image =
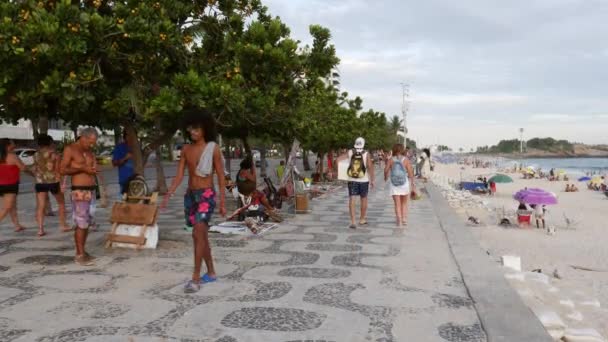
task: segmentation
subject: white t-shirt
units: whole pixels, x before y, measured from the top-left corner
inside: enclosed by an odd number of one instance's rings
[[[369,182],[369,171],[367,163],[368,156],[368,152],[364,151],[362,156],[364,165],[366,169],[366,171],[364,177],[360,178],[351,178],[349,177],[348,181],[351,182],[360,182],[362,183]],[[353,151],[349,149],[348,154],[348,164],[349,162],[349,165],[353,155]]]

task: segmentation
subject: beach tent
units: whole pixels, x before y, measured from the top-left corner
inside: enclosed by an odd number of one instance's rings
[[[584,176],[586,177],[582,177],[578,179],[579,182],[583,182],[590,181],[591,179],[590,177]]]

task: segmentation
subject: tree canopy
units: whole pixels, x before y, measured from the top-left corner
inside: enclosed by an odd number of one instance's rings
[[[396,141],[395,129],[398,122],[388,120],[386,114],[363,108],[363,100],[340,91],[337,69],[339,60],[328,29],[318,25],[310,25],[311,46],[304,46],[292,36],[289,27],[278,17],[273,17],[260,0],[169,0],[147,1],[71,0],[43,1],[25,0],[0,3],[0,63],[4,66],[0,72],[0,119],[9,122],[27,118],[35,122],[42,119],[60,119],[73,126],[86,125],[107,129],[124,128],[137,148],[135,160],[138,168],[142,169],[146,154],[168,141],[180,127],[182,109],[187,106],[206,108],[215,113],[220,133],[230,139],[257,138],[283,144],[298,138],[308,150],[321,153],[350,146],[357,136],[365,137],[370,148],[385,148]]]

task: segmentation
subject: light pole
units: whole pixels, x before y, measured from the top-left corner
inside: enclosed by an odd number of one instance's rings
[[[400,83],[402,87],[402,117],[403,131],[403,135],[404,145],[407,146],[407,132],[408,134],[407,125],[407,113],[409,109],[409,100],[408,102],[409,94],[409,84],[403,83],[404,82]]]
[[[520,136],[520,154],[523,154],[523,140],[524,128],[520,128],[519,130]]]

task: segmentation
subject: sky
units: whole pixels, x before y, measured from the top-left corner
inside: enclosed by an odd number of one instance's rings
[[[466,0],[462,1],[444,0],[383,0],[375,2],[359,0],[263,0],[271,14],[280,17],[292,30],[292,36],[308,45],[311,41],[307,26],[317,24],[330,28],[341,64],[338,68],[342,90],[362,98],[364,106],[392,115],[401,115],[402,91],[401,83],[409,83],[408,135],[423,145],[442,144],[455,149],[495,144],[501,139],[519,138],[519,128],[524,128],[524,138],[551,137],[592,144],[608,144],[608,19],[608,0]]]

